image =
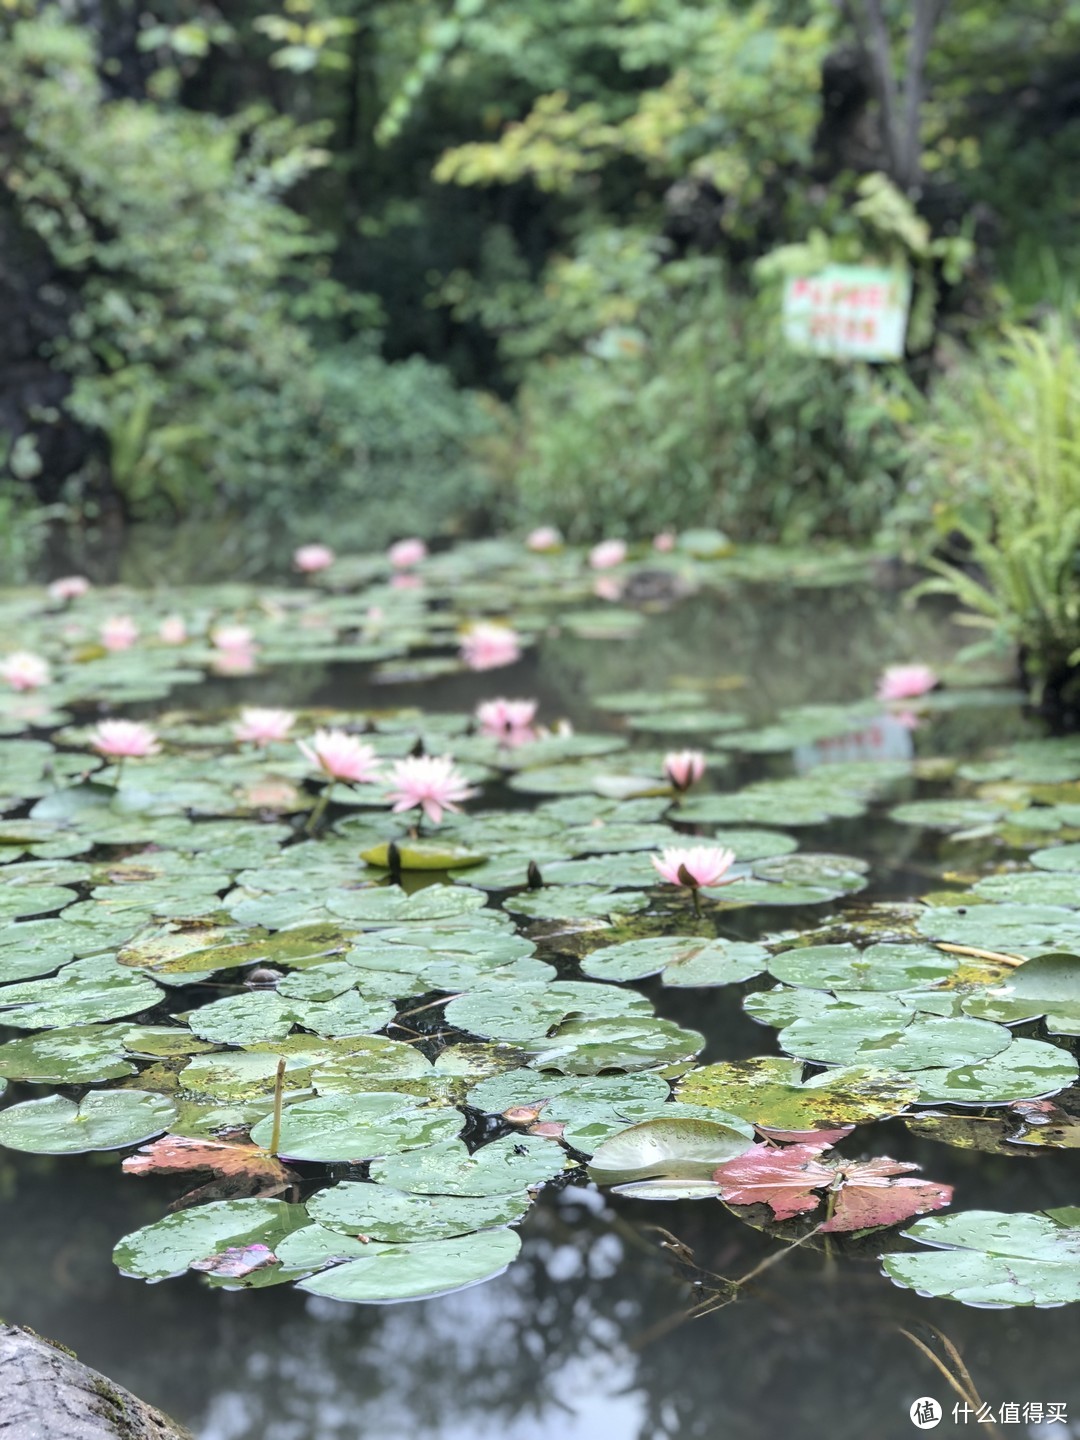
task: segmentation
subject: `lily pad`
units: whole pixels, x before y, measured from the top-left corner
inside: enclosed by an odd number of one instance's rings
[[[883,1257],[883,1271],[893,1282],[927,1296],[952,1299],[982,1308],[1006,1308],[1020,1306],[1057,1306],[1080,1301],[1080,1209],[1074,1208],[1013,1214],[976,1210],[919,1221],[903,1234],[908,1238],[934,1248],[933,1253],[896,1253]]]
[[[162,995],[161,989],[148,978],[119,966],[110,956],[103,955],[72,962],[53,976],[0,987],[0,1020],[5,1025],[21,1029],[57,1028],[130,1016],[155,1005]]]
[[[914,1017],[905,1027],[888,1018],[877,1019],[869,1009],[857,1008],[827,1012],[818,1018],[800,1019],[780,1032],[778,1039],[781,1048],[800,1058],[826,1064],[869,1064],[879,1068],[908,1072],[934,1067],[953,1068],[987,1060],[1006,1048],[1013,1038],[1005,1027],[969,1018]]]
[[[504,1196],[535,1188],[559,1173],[568,1164],[565,1152],[551,1140],[508,1137],[483,1146],[471,1153],[459,1139],[375,1160],[371,1168],[371,1178],[377,1182],[409,1193],[442,1196]]]
[[[769,973],[787,984],[831,991],[892,991],[937,983],[956,970],[955,959],[932,947],[924,945],[876,944],[861,950],[852,945],[815,946],[788,950],[772,957],[768,964]]]
[[[909,1077],[865,1066],[840,1068],[820,1073],[803,1082],[804,1064],[781,1057],[761,1057],[741,1062],[722,1062],[692,1070],[677,1083],[676,1094],[683,1103],[722,1108],[761,1127],[788,1132],[802,1132],[868,1122],[899,1114],[919,1097],[918,1084]]]
[[[386,1186],[360,1182],[343,1182],[318,1192],[307,1203],[308,1212],[323,1225],[350,1235],[361,1234],[375,1241],[395,1243],[447,1238],[514,1223],[522,1218],[532,1203],[527,1191],[491,1196],[424,1195],[394,1190]]]
[[[1075,1083],[1078,1072],[1077,1062],[1068,1051],[1042,1041],[1015,1038],[1010,1045],[997,1054],[978,1063],[968,1063],[946,1069],[930,1068],[921,1070],[917,1076],[920,1086],[919,1102],[933,1104],[988,1105],[1040,1098],[1057,1093]]]
[[[80,1104],[56,1095],[11,1106],[0,1112],[0,1147],[40,1154],[61,1154],[122,1148],[138,1144],[168,1129],[176,1113],[174,1105],[159,1095],[135,1090],[90,1092]]]
[[[962,1008],[966,1014],[1006,1024],[1011,1024],[1043,1017],[1050,1033],[1080,1035],[1080,956],[1051,954],[1038,957],[1012,971],[998,983],[965,999]]]
[[[283,1112],[278,1153],[289,1159],[327,1162],[354,1162],[433,1145],[455,1138],[462,1127],[462,1116],[454,1110],[417,1108],[409,1095],[378,1091],[345,1095],[333,1094],[291,1104]],[[268,1117],[252,1128],[251,1139],[258,1145],[269,1145],[273,1118]]]
[[[322,1297],[349,1302],[382,1303],[434,1297],[481,1283],[503,1272],[519,1253],[521,1241],[515,1230],[502,1228],[452,1238],[395,1245],[372,1244],[364,1256],[323,1271],[299,1283],[298,1288]]]
[[[594,1152],[589,1167],[590,1177],[598,1183],[611,1185],[656,1178],[709,1180],[718,1166],[751,1148],[755,1137],[753,1126],[732,1116],[727,1123],[710,1120],[656,1118],[628,1128],[603,1141]]]
[[[73,1085],[121,1077],[135,1073],[136,1067],[131,1061],[125,1049],[122,1032],[113,1026],[87,1025],[56,1029],[0,1044],[0,1076],[29,1083]]]
[[[768,958],[767,952],[759,945],[681,936],[661,936],[602,947],[589,953],[582,962],[583,973],[597,979],[619,981],[638,980],[662,971],[664,984],[677,986],[720,985],[741,982],[760,972]]]
[[[182,1273],[194,1263],[230,1248],[238,1248],[257,1243],[266,1245],[271,1252],[287,1235],[309,1223],[305,1208],[270,1199],[240,1199],[214,1202],[173,1213],[124,1237],[115,1248],[113,1258],[122,1273],[150,1281],[162,1280]]]

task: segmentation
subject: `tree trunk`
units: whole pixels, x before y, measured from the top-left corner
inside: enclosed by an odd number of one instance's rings
[[[191,1440],[188,1433],[155,1409],[80,1362],[69,1351],[37,1336],[34,1332],[11,1325],[0,1325],[0,1440]]]

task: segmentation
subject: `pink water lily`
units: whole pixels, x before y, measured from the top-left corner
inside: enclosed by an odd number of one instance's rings
[[[619,539],[608,539],[593,546],[589,553],[589,565],[595,569],[607,569],[617,566],[625,561],[627,554],[627,546],[625,542]]]
[[[498,736],[508,731],[527,728],[532,725],[538,706],[537,700],[510,700],[500,697],[478,704],[476,711],[476,717],[482,729],[487,733]]]
[[[877,699],[884,701],[891,701],[918,698],[932,690],[938,683],[938,677],[931,667],[922,664],[887,666],[880,679],[877,690]]]
[[[143,758],[160,753],[161,747],[155,731],[148,725],[138,722],[117,719],[100,721],[90,733],[89,742],[93,749],[105,756],[119,760],[130,758]]]
[[[86,577],[79,575],[72,575],[58,578],[49,584],[47,592],[51,599],[69,601],[80,597],[88,592],[91,587],[91,583]]]
[[[659,553],[668,553],[674,550],[677,538],[674,532],[670,531],[663,531],[656,534],[653,539],[653,548]]]
[[[372,747],[351,734],[338,729],[318,729],[310,742],[297,741],[298,747],[308,761],[332,780],[353,784],[373,783],[380,779],[378,760]]]
[[[293,564],[295,569],[302,573],[317,573],[330,567],[336,560],[335,552],[327,545],[320,543],[310,543],[299,547],[293,553]]]
[[[237,740],[262,746],[287,739],[296,719],[295,713],[284,709],[246,707],[241,709],[238,721],[234,722],[232,729]]]
[[[43,657],[28,651],[18,651],[8,654],[0,663],[0,679],[15,691],[29,691],[37,689],[49,683],[50,679],[50,669],[48,663]]]
[[[428,552],[427,546],[423,540],[417,537],[408,537],[397,542],[388,548],[387,557],[394,569],[408,569],[420,563],[427,558]]]
[[[250,627],[237,624],[226,624],[215,627],[210,634],[211,642],[217,650],[228,652],[252,652],[254,648],[254,636]]]
[[[516,632],[508,625],[486,622],[478,622],[467,631],[461,642],[461,654],[466,665],[476,672],[513,664],[521,657],[520,639]]]
[[[694,750],[670,752],[664,757],[663,766],[664,774],[680,792],[687,790],[702,778],[706,769],[704,753]]]
[[[622,599],[624,588],[622,581],[613,576],[605,575],[596,577],[593,587],[593,593],[599,598],[606,601],[616,603]]]
[[[421,756],[405,758],[394,763],[389,772],[390,792],[393,814],[419,807],[433,824],[440,824],[444,811],[459,811],[459,802],[472,797],[476,792],[468,786],[465,776],[458,770],[450,756],[435,757]]]
[[[115,652],[126,650],[134,645],[139,635],[139,627],[129,615],[109,616],[103,623],[99,632],[102,644],[108,651]]]
[[[166,644],[177,645],[185,643],[188,637],[186,622],[181,616],[175,614],[166,617],[161,621],[158,631],[159,638]]]
[[[562,533],[554,526],[547,525],[534,528],[528,535],[525,542],[527,548],[531,551],[540,553],[559,549],[563,543]]]
[[[721,847],[703,845],[684,848],[665,848],[659,856],[651,856],[652,863],[662,878],[670,884],[693,888],[710,888],[729,883],[736,877],[730,876],[724,878],[735,860],[735,851]]]

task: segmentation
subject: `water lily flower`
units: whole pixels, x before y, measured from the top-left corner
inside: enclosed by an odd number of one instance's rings
[[[214,628],[210,634],[211,641],[216,649],[227,652],[252,652],[254,648],[254,635],[249,627],[242,625],[226,624]]]
[[[117,719],[100,721],[90,734],[89,739],[91,746],[102,755],[119,760],[130,758],[143,758],[159,753],[161,748],[155,731],[148,725],[138,722]]]
[[[468,668],[479,671],[505,666],[516,662],[520,657],[520,639],[516,632],[508,625],[487,622],[479,622],[471,627],[461,641],[461,655]]]
[[[318,729],[309,744],[303,741],[297,741],[298,747],[308,761],[319,769],[330,779],[352,784],[373,783],[380,778],[376,754],[371,746],[344,731],[336,729]]]
[[[651,857],[652,863],[663,879],[668,883],[694,889],[715,887],[729,883],[734,877],[724,878],[736,858],[733,850],[715,846],[702,845],[683,848],[668,848],[663,850],[660,855]]]
[[[69,601],[80,597],[88,592],[91,587],[91,583],[86,577],[79,575],[74,575],[58,578],[49,584],[47,592],[52,599],[64,601]]]
[[[176,645],[185,643],[188,637],[186,623],[182,617],[174,614],[166,617],[162,620],[158,631],[159,637],[165,644]]]
[[[534,528],[528,535],[525,542],[527,548],[531,551],[540,553],[559,549],[563,543],[563,537],[560,531],[554,526],[546,525]]]
[[[387,557],[391,565],[396,569],[408,569],[420,563],[427,558],[428,550],[424,541],[417,537],[408,537],[397,542],[388,548]]]
[[[100,638],[105,649],[114,652],[126,650],[134,645],[139,635],[139,628],[135,621],[128,615],[109,616],[103,623],[100,629]]]
[[[884,701],[890,701],[917,698],[929,692],[938,684],[938,677],[931,667],[923,664],[894,665],[886,668],[880,679],[877,690],[877,699]]]
[[[500,697],[478,704],[475,714],[483,734],[499,740],[508,747],[514,747],[527,742],[535,738],[532,726],[539,703],[534,700],[509,700]]]
[[[674,550],[676,542],[676,534],[672,531],[668,530],[657,533],[654,537],[652,542],[654,550],[660,553],[668,553]]]
[[[705,758],[702,752],[694,750],[672,751],[664,756],[663,767],[664,774],[679,792],[687,790],[701,779],[705,771]]]
[[[8,654],[0,663],[0,679],[16,691],[29,691],[50,683],[50,669],[47,661],[42,657],[27,651],[18,651]]]
[[[296,719],[295,712],[284,709],[246,707],[241,709],[238,721],[233,724],[232,729],[237,740],[262,746],[287,739]]]
[[[328,546],[320,543],[309,543],[294,550],[293,561],[294,568],[302,573],[317,573],[330,567],[336,560],[335,552]]]
[[[607,569],[617,566],[625,561],[627,554],[627,546],[624,541],[617,539],[610,539],[601,542],[591,548],[589,555],[589,565],[595,569]]]
[[[618,602],[623,596],[623,585],[620,580],[612,576],[598,576],[595,581],[593,587],[594,594],[599,598],[609,602]]]
[[[414,808],[420,808],[433,825],[441,822],[444,810],[458,812],[459,802],[472,797],[476,792],[470,788],[464,776],[455,766],[452,757],[411,756],[395,762],[392,766],[389,775],[391,789],[389,798],[394,801],[392,812],[398,813]]]

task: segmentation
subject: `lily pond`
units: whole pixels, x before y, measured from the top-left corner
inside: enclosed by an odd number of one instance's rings
[[[946,1431],[1080,1436],[1080,1086],[1080,740],[1049,738],[999,673],[957,663],[969,633],[941,608],[908,605],[865,558],[732,550],[701,532],[664,554],[634,551],[597,572],[584,551],[493,540],[410,557],[354,556],[274,585],[19,590],[0,594],[0,1048],[0,1313],[65,1345],[208,1440],[741,1437],[896,1437],[912,1434],[911,1405],[936,1396]],[[912,699],[877,699],[880,672],[918,660],[943,682]]]

